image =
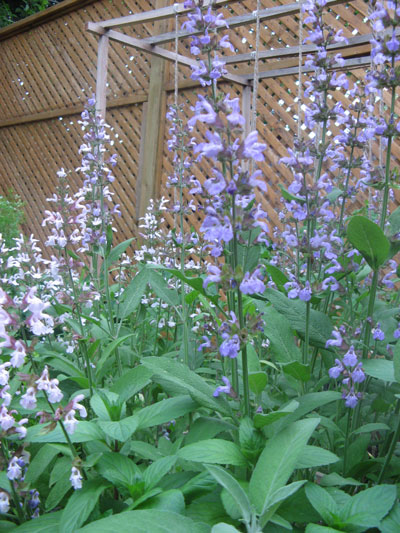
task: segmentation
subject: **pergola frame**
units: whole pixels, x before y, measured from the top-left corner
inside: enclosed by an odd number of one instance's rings
[[[186,66],[198,66],[197,60],[165,49],[161,46],[175,40],[176,32],[165,32],[167,20],[178,15],[182,15],[192,10],[183,8],[183,3],[165,7],[166,0],[156,0],[157,9],[99,22],[89,22],[85,25],[87,30],[99,36],[96,84],[96,94],[97,110],[104,118],[106,114],[106,93],[109,41],[112,40],[150,54],[153,58],[147,109],[148,117],[142,127],[141,167],[139,173],[137,196],[137,217],[142,216],[149,200],[154,195],[157,169],[157,151],[154,147],[159,145],[160,133],[161,93],[164,80],[164,59]],[[315,45],[302,45],[300,51],[300,46],[284,47],[278,49],[260,50],[257,58],[261,60],[274,59],[272,67],[259,69],[258,79],[274,78],[298,74],[300,65],[293,66],[293,58],[299,58],[300,53],[309,54],[316,51]],[[333,65],[335,70],[351,70],[370,65],[370,42],[374,35],[366,34],[350,38],[347,43],[337,43],[328,47],[333,51],[346,51],[348,56],[343,65]],[[301,7],[300,1],[295,3],[263,9],[258,14],[260,22],[298,14]],[[253,83],[253,75],[228,72],[223,78],[244,87],[244,100],[246,121],[250,116],[250,96]],[[146,38],[140,39],[129,36],[115,29],[150,22],[158,22],[159,34]],[[256,23],[257,19],[257,12],[226,18],[229,29]],[[255,52],[224,57],[227,66],[255,60]],[[213,4],[216,8],[238,1],[236,0],[204,0],[204,7]],[[349,0],[328,0],[326,6],[331,7],[338,4],[347,3]],[[193,35],[193,32],[179,30],[177,34],[179,39]],[[301,71],[305,73],[311,70],[302,66]],[[292,61],[288,66],[288,59]]]

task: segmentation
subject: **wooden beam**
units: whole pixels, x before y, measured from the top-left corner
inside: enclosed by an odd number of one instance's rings
[[[184,8],[184,3],[167,6],[159,9],[151,10],[141,13],[137,13],[130,15],[107,20],[106,21],[98,22],[98,24],[104,28],[122,27],[122,26],[139,24],[140,23],[153,22],[173,17],[177,14],[183,14],[192,11],[192,8]],[[237,1],[238,0],[216,0],[213,6],[218,7]],[[206,7],[210,4],[212,0],[205,0],[204,5]]]
[[[106,34],[99,37],[97,61],[96,82],[96,111],[105,121],[106,113],[106,91],[108,67],[108,60],[109,38]]]
[[[89,32],[95,33],[99,33],[103,36],[107,35],[110,39],[127,45],[146,52],[154,56],[175,62],[176,58],[175,52],[172,52],[163,48],[146,43],[144,39],[138,39],[124,34],[115,30],[104,30],[99,24],[93,23],[88,23],[86,27]],[[191,66],[198,67],[198,61],[180,54],[178,54],[178,63],[187,66]],[[242,77],[231,73],[228,73],[223,76],[224,79],[243,85],[247,84],[246,80]]]
[[[165,68],[166,64],[163,57],[160,57],[154,54],[151,59],[151,64],[149,88],[148,93],[148,101],[142,133],[145,134],[141,141],[140,156],[141,166],[138,170],[138,179],[137,184],[138,190],[136,194],[136,221],[144,215],[150,199],[155,197],[158,182],[161,171],[162,159],[162,149],[164,141],[164,131],[166,108],[166,94],[164,89],[165,83]],[[167,20],[163,20],[157,24],[157,29],[162,31],[166,29]],[[157,0],[156,7],[164,7],[168,0]],[[109,30],[110,35],[115,30]]]
[[[82,113],[84,106],[83,102],[70,107],[59,108],[48,111],[16,117],[0,121],[0,128],[20,125],[30,123],[50,120],[56,118],[74,115]],[[142,92],[143,93],[136,93],[133,95],[114,99],[107,102],[107,108],[114,108],[126,106],[139,103],[147,102],[147,94]]]
[[[35,14],[0,29],[0,41],[7,39],[13,36],[26,31],[60,17],[70,12],[84,7],[97,1],[98,0],[63,0],[62,2]]]
[[[294,75],[298,74],[298,66],[295,66],[286,68],[279,69],[279,68],[266,71],[259,72],[259,79],[277,78],[290,75]],[[346,60],[343,66],[339,65],[335,66],[330,70],[352,70],[370,65],[371,64],[371,60],[370,56],[365,56],[367,57],[355,58]],[[313,72],[313,69],[309,68],[304,68],[302,73]],[[250,81],[251,77],[249,74],[248,78]]]
[[[348,39],[348,43],[341,42],[332,44],[327,47],[327,51],[349,51],[349,53],[355,54],[359,52],[356,48],[360,47],[360,53],[365,53],[365,45],[370,44],[373,34],[358,35]],[[298,57],[300,48],[299,46],[292,46],[283,48],[273,49],[260,51],[258,55],[259,60],[266,59],[279,59],[285,57]],[[254,52],[234,55],[232,56],[224,56],[224,61],[228,64],[236,64],[255,60],[254,59]],[[303,45],[302,50],[303,54],[314,53],[318,48],[314,45]],[[396,35],[400,35],[400,28],[396,28]],[[383,34],[388,33],[388,29]]]
[[[267,8],[260,11],[259,16],[260,22],[272,19],[276,19],[293,15],[299,12],[300,2],[296,3],[277,6],[271,8]],[[253,11],[243,15],[227,18],[226,21],[230,29],[237,27],[255,23],[257,19],[257,14]],[[172,42],[175,38],[175,31],[163,34],[157,35],[143,39],[142,41],[148,44],[155,45],[166,44],[164,43]],[[178,37],[181,38],[202,34],[202,30],[196,31],[178,31]],[[351,0],[327,0],[326,5],[327,8],[342,3],[351,3]]]

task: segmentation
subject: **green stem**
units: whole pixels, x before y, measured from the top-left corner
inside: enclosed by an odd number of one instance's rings
[[[24,515],[23,510],[22,503],[16,490],[14,482],[11,480],[9,480],[9,484],[11,488],[19,523],[21,524],[25,522],[26,518]],[[2,443],[1,450],[5,461],[8,466],[10,460],[10,456],[8,452],[8,447],[7,443],[5,439],[1,439]]]
[[[380,484],[384,478],[385,472],[390,462],[396,447],[398,441],[400,436],[400,417],[398,417],[397,425],[396,430],[393,436],[389,450],[386,455],[385,460],[380,473],[378,479],[377,483]],[[400,405],[400,401],[398,398],[396,409],[398,410]]]
[[[346,477],[347,471],[348,454],[349,438],[351,422],[351,411],[349,407],[348,412],[346,430],[345,440],[344,444],[344,448],[343,469],[343,477]]]
[[[388,138],[388,144],[386,150],[385,175],[385,183],[383,193],[382,208],[380,220],[380,229],[384,230],[386,219],[389,194],[390,186],[389,188],[390,174],[391,150],[393,137],[391,134]],[[394,113],[396,96],[396,91],[395,87],[392,87],[391,103],[390,114],[390,123],[391,125]]]

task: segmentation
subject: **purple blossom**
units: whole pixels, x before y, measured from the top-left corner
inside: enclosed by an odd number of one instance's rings
[[[327,348],[331,346],[336,346],[340,347],[342,345],[343,341],[342,337],[339,331],[333,330],[331,336],[332,334],[333,339],[330,339],[326,342],[325,347]]]
[[[345,399],[345,403],[346,407],[348,407],[354,409],[356,406],[358,402],[359,398],[361,398],[361,393],[357,393],[353,390],[355,389],[350,389],[350,391],[344,391],[342,395],[343,399]]]
[[[344,356],[343,359],[343,363],[348,367],[354,367],[357,365],[358,359],[353,346],[350,347],[350,348]]]
[[[227,334],[222,334],[225,339],[221,344],[219,349],[221,356],[226,357],[232,358],[236,358],[240,349],[240,342],[239,337],[236,333],[232,337]]]
[[[344,367],[342,363],[339,359],[335,359],[335,361],[336,365],[330,368],[328,372],[330,377],[333,379],[337,379],[344,369]]]
[[[372,329],[373,339],[376,340],[382,341],[385,339],[385,335],[380,326],[380,323],[378,322],[375,328]]]
[[[311,301],[312,293],[309,281],[306,281],[305,287],[300,290],[299,293],[299,299],[305,302]]]
[[[204,279],[203,284],[203,288],[207,287],[209,283],[213,282],[217,283],[221,281],[221,270],[217,266],[209,264],[207,267],[207,272],[208,274],[206,278]]]
[[[263,293],[265,289],[265,286],[262,280],[262,275],[259,268],[258,268],[251,274],[247,271],[240,285],[240,291],[244,294],[250,294]]]
[[[222,381],[226,384],[223,386],[218,386],[215,390],[213,394],[214,397],[217,397],[222,393],[229,395],[231,395],[232,391],[232,387],[228,378],[224,376],[222,376]]]
[[[258,131],[251,131],[248,135],[244,141],[243,149],[238,151],[244,155],[242,156],[251,159],[262,162],[265,158],[262,152],[267,148],[266,144],[260,143],[258,141]]]

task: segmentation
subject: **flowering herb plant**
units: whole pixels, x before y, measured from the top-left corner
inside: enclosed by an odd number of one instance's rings
[[[352,83],[352,77],[336,70],[345,68],[344,58],[328,49],[345,38],[325,23],[325,0],[309,0],[302,5],[315,53],[305,60],[311,70],[304,96],[304,131],[280,162],[290,168],[294,180],[283,192],[279,228],[273,228],[258,199],[269,192],[260,168],[268,148],[255,130],[247,132],[239,98],[221,90],[219,82],[226,71],[222,53],[232,48],[224,17],[202,1],[187,0],[184,6],[190,9],[183,29],[195,33],[189,49],[197,61],[191,76],[203,87],[186,123],[181,103],[168,110],[174,167],[168,186],[176,188],[175,201],[153,200],[139,225],[140,239],[128,253],[134,238],[113,246],[113,217],[120,214],[112,199],[113,167],[108,126],[97,113],[92,99],[82,115],[82,188],[74,195],[68,188],[68,172],[60,169],[58,189],[42,224],[49,229],[50,261],[43,258],[34,236],[1,243],[0,330],[0,529],[17,533],[51,531],[88,533],[109,530],[207,533],[305,531],[400,531],[398,440],[400,436],[400,320],[397,261],[400,227],[398,210],[392,207],[398,172],[392,166],[392,152],[400,130],[395,110],[400,42],[396,33],[400,12],[396,2],[373,2],[370,15],[373,27],[372,64],[363,83]],[[203,210],[199,233],[186,226],[185,216],[198,207]],[[378,139],[385,152],[384,163],[375,160],[367,146]],[[202,181],[192,175],[191,168],[207,160],[211,169]],[[169,232],[165,231],[164,217],[168,211],[178,224]],[[364,210],[354,213],[358,195],[369,199]],[[344,92],[348,106],[330,97],[336,89]],[[376,114],[380,98],[391,104]],[[197,127],[206,128],[205,137],[199,138]],[[193,198],[185,204],[184,187]]]

